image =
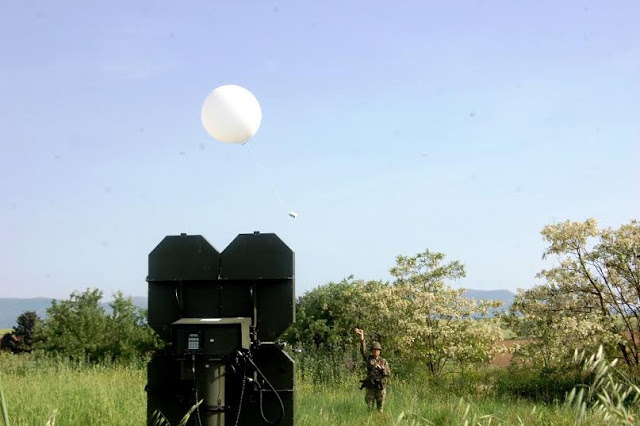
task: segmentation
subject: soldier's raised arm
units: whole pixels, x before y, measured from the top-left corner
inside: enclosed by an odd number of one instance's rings
[[[364,335],[364,331],[361,329],[356,327],[355,330],[356,334],[358,334],[360,338],[360,351],[364,361],[367,361],[368,357],[368,355],[366,349],[366,344]]]

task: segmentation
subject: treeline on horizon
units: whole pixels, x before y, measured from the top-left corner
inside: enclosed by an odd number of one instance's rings
[[[463,298],[464,289],[454,289],[450,283],[465,276],[465,267],[460,261],[447,261],[445,254],[429,250],[410,256],[398,255],[391,270],[392,281],[347,279],[322,285],[297,298],[297,319],[281,338],[292,347],[302,379],[317,383],[329,383],[360,372],[354,327],[364,328],[368,340],[382,342],[385,357],[391,361],[394,377],[400,380],[418,377],[430,380],[486,367],[499,354],[509,350],[513,356],[511,370],[523,372],[530,390],[514,389],[516,393],[540,398],[542,388],[555,389],[549,396],[550,400],[571,389],[580,379],[575,366],[575,352],[596,353],[600,347],[603,355],[618,360],[618,368],[635,381],[640,375],[640,223],[634,220],[617,228],[599,228],[594,219],[581,222],[567,221],[546,226],[540,233],[547,244],[543,257],[555,260],[553,267],[540,271],[538,275],[545,283],[519,291],[509,311],[497,313],[499,302]],[[146,312],[120,293],[115,294],[109,312],[101,306],[102,292],[93,288],[81,293],[73,293],[68,300],[53,301],[43,321],[33,312],[22,313],[13,332],[4,337],[2,347],[16,352],[34,352],[93,362],[131,362],[145,359],[162,344],[147,323]],[[526,337],[521,344],[503,347],[504,329],[514,336]]]

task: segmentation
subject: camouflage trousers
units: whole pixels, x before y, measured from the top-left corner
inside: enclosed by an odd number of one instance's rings
[[[365,399],[367,406],[371,409],[373,409],[375,405],[379,411],[383,411],[383,407],[386,395],[386,389],[370,388],[366,388]]]

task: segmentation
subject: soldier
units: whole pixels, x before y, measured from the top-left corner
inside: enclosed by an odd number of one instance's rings
[[[372,409],[375,403],[379,412],[383,412],[383,407],[386,394],[386,385],[387,378],[390,374],[390,369],[387,361],[380,356],[382,348],[379,342],[372,342],[370,349],[370,354],[367,354],[365,348],[366,343],[363,330],[355,327],[355,332],[360,336],[360,349],[363,359],[366,363],[367,371],[367,378],[362,381],[362,385],[360,389],[366,388],[365,399],[368,407]]]

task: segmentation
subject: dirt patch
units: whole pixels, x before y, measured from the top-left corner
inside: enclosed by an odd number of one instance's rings
[[[513,355],[508,351],[500,354],[495,357],[491,363],[491,365],[502,367],[508,367],[511,363]],[[500,344],[506,348],[510,348],[518,344],[524,344],[530,341],[530,339],[509,339],[507,340],[503,340]]]

